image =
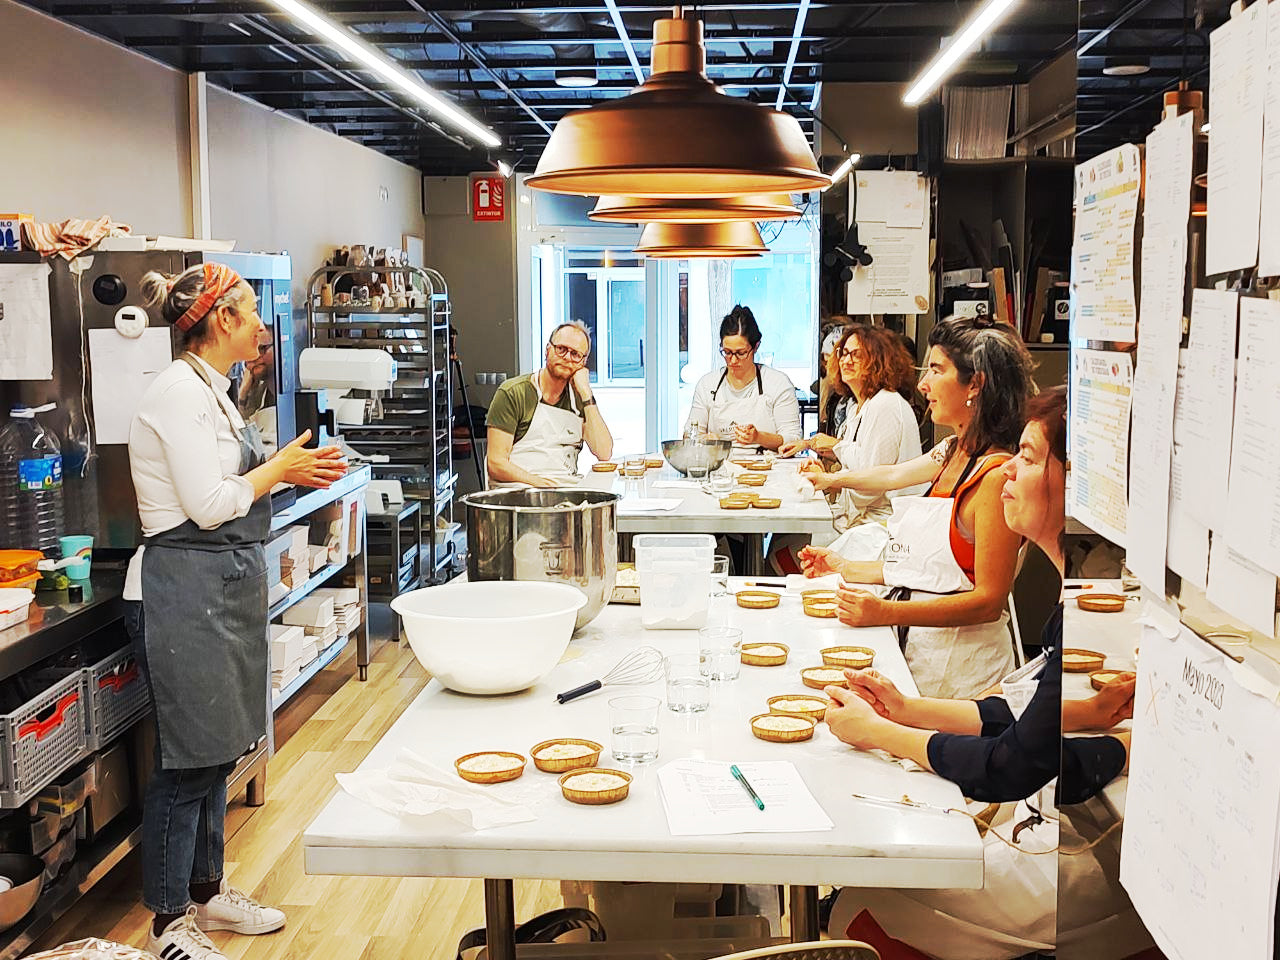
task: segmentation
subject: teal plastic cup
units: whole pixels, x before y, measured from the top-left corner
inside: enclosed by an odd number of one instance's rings
[[[86,580],[90,578],[92,553],[93,537],[87,535],[63,536],[59,541],[63,559],[75,557],[77,561],[67,565],[64,569],[68,577],[74,580]]]

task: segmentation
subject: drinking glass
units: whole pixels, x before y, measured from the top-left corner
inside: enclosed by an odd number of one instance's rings
[[[733,474],[722,466],[708,475],[707,484],[710,493],[718,497],[722,497],[732,491],[734,485]]]
[[[647,466],[645,457],[629,457],[625,459],[623,466],[623,475],[632,478],[641,478],[645,476]]]
[[[618,762],[635,764],[651,762],[657,758],[659,741],[658,728],[658,717],[661,701],[655,697],[634,695],[612,698],[608,702],[612,738],[611,745],[613,757]]]
[[[728,581],[730,569],[730,557],[718,555],[713,557],[712,570],[712,596],[725,596],[729,594]]]
[[[700,650],[700,673],[709,679],[718,681],[735,680],[739,677],[741,664],[740,656],[743,633],[740,629],[729,627],[709,627],[699,630]]]
[[[701,656],[693,654],[682,654],[667,657],[665,661],[667,704],[669,710],[684,714],[705,712],[710,706],[710,678],[701,673]]]

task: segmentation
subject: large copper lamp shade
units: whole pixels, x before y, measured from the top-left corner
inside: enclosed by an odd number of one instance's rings
[[[589,214],[591,220],[614,223],[707,223],[731,221],[767,221],[799,218],[802,212],[793,206],[788,195],[756,195],[728,198],[676,199],[641,198],[602,196]]]
[[[635,251],[648,257],[669,259],[754,257],[766,253],[767,249],[755,225],[750,221],[706,223],[649,223],[644,228]]]
[[[650,78],[628,96],[565,115],[557,125],[528,185],[554,193],[661,198],[722,197],[801,192],[827,187],[831,179],[819,170],[799,123],[790,115],[724,93],[707,78],[701,20],[677,18],[656,21]]]

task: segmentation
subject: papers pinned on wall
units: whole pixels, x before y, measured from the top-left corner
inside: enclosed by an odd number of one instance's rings
[[[45,263],[29,264],[7,264],[0,266],[0,380],[51,380],[53,375],[52,335],[48,278],[51,268]]]
[[[143,396],[153,379],[172,363],[171,331],[165,328],[147,328],[138,339],[126,338],[113,329],[91,329],[88,333],[91,383],[95,439],[100,445],[128,443],[130,426]]]
[[[870,313],[919,314],[928,312],[931,301],[932,281],[929,266],[929,181],[917,173],[904,171],[855,171],[852,175],[856,189],[850,191],[850,219],[857,221],[859,242],[867,247],[873,259],[871,265],[854,267],[854,275],[847,287],[847,310],[851,313]]]
[[[1211,957],[1272,957],[1277,886],[1277,847],[1280,842],[1280,766],[1274,762],[1274,748],[1280,737],[1280,709],[1272,700],[1250,693],[1235,680],[1224,657],[1183,626],[1171,639],[1149,625],[1142,632],[1135,700],[1130,768],[1120,866],[1121,881],[1160,950],[1171,960]]]
[[[1127,521],[1127,471],[1132,383],[1132,360],[1129,354],[1109,351],[1074,350],[1071,377],[1070,427],[1072,474],[1070,514],[1094,531],[1121,546],[1125,546]]]
[[[1135,253],[1134,233],[1142,176],[1138,147],[1127,143],[1076,167],[1075,197],[1077,211],[1072,251],[1072,287],[1075,303],[1071,339],[1128,343],[1134,340],[1137,315],[1134,279]]]

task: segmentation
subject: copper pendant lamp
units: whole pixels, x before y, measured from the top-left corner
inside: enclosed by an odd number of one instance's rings
[[[724,197],[801,192],[829,187],[830,178],[819,170],[800,125],[792,116],[747,100],[726,95],[706,76],[702,21],[678,17],[655,22],[651,76],[628,96],[565,115],[557,124],[528,185],[554,193],[660,198]]]
[[[793,206],[787,194],[773,195],[754,195],[734,198],[666,199],[602,196],[589,214],[591,220],[614,223],[708,223],[734,221],[768,221],[798,218],[802,212]]]
[[[645,226],[635,251],[648,257],[669,259],[754,257],[762,255],[767,249],[754,223],[745,221],[705,223],[650,223]]]

